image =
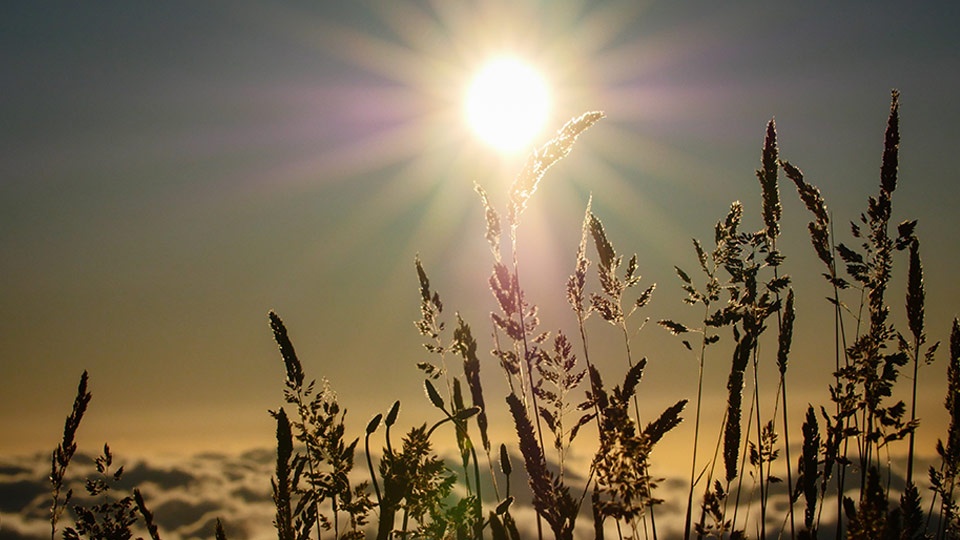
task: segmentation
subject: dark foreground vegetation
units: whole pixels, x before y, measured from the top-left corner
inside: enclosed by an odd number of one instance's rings
[[[598,538],[658,538],[658,480],[649,473],[654,446],[686,417],[694,424],[688,489],[682,505],[683,538],[826,538],[879,539],[960,538],[956,490],[960,474],[960,327],[954,319],[946,357],[948,427],[935,449],[942,463],[921,473],[931,489],[920,491],[915,473],[916,385],[919,365],[932,363],[940,344],[927,342],[924,312],[925,293],[916,221],[892,222],[892,196],[898,185],[899,95],[893,92],[883,147],[879,189],[850,228],[853,242],[839,243],[824,199],[797,167],[779,158],[774,121],[767,125],[757,177],[761,188],[763,229],[741,231],[742,205],[736,201],[716,226],[711,246],[694,239],[697,272],[675,269],[687,302],[703,314],[699,321],[658,321],[697,355],[700,365],[697,395],[657,411],[645,411],[637,395],[647,361],[631,351],[632,316],[648,304],[655,286],[641,284],[637,258],[618,253],[588,202],[566,298],[576,323],[571,333],[542,331],[536,305],[525,295],[518,260],[521,217],[545,172],[570,151],[578,136],[604,116],[590,112],[568,122],[555,137],[533,153],[511,187],[504,217],[478,185],[493,263],[489,284],[496,306],[480,346],[471,325],[446,309],[417,258],[421,316],[416,324],[432,360],[420,363],[426,395],[437,411],[436,420],[399,435],[391,431],[400,413],[400,401],[368,422],[360,439],[347,436],[345,411],[328,385],[308,380],[281,317],[271,311],[269,321],[285,367],[284,405],[271,413],[276,421],[276,472],[270,483],[276,508],[274,523],[279,540],[429,538],[516,540],[523,537],[573,539],[578,519],[593,522],[576,530]],[[822,261],[837,343],[829,403],[799,409],[787,399],[795,300],[790,277],[781,271],[779,178],[782,171],[810,213],[809,233],[814,253]],[[68,485],[66,471],[78,449],[74,438],[91,396],[84,373],[60,443],[51,459],[50,538],[128,539],[138,533],[161,538],[148,504],[138,490],[107,496],[122,474],[106,445],[83,489],[91,496],[78,503]],[[700,421],[704,361],[722,338],[732,343],[726,409],[718,433],[705,433]],[[480,366],[499,365],[510,385],[506,400],[523,463],[513,463],[506,446],[488,439],[487,404],[502,398],[483,394]],[[591,359],[586,319],[599,316],[623,334],[624,367],[620,374],[601,374]],[[901,257],[906,261],[905,329],[893,324],[888,291],[894,265]],[[576,438],[590,438],[596,453],[586,476],[565,475],[565,456]],[[775,403],[760,409],[758,364],[775,363],[779,374]],[[518,527],[516,495],[522,489],[536,511],[536,525]],[[451,465],[436,454],[434,438],[454,436],[460,462]],[[887,448],[895,443],[907,453],[905,469],[894,471]],[[910,385],[911,402],[894,400],[896,385]],[[785,512],[770,505],[774,492],[789,496]],[[706,463],[697,462],[698,448],[717,448]],[[800,425],[803,440],[791,447],[790,428]],[[891,486],[894,474],[905,479],[904,488]],[[217,539],[227,537],[218,525]]]

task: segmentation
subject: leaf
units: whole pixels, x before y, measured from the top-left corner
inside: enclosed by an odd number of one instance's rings
[[[433,405],[439,409],[444,410],[444,402],[442,398],[434,386],[429,379],[426,379],[424,384],[427,396]]]
[[[480,413],[481,409],[477,406],[473,406],[458,411],[454,416],[455,419],[461,421],[468,419]]]

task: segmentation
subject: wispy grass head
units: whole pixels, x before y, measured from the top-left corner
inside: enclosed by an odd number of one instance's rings
[[[805,182],[802,171],[788,162],[782,160],[780,163],[788,177],[795,183],[801,200],[814,216],[814,220],[807,224],[813,246],[818,257],[828,267],[830,279],[836,281],[836,271],[830,241],[830,220],[826,204],[818,188]]]
[[[520,216],[526,208],[528,202],[537,188],[545,172],[553,165],[569,153],[578,136],[605,116],[603,112],[595,111],[585,113],[580,116],[569,121],[560,129],[555,137],[533,152],[526,162],[521,172],[516,178],[511,186],[509,198],[510,202],[508,218],[513,230],[519,225]]]

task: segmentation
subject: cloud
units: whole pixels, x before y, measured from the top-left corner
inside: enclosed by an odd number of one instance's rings
[[[26,507],[28,503],[36,498],[49,492],[49,486],[37,481],[25,480],[15,480],[17,481],[0,483],[0,512],[7,513],[19,512]]]
[[[131,469],[125,471],[123,478],[125,484],[136,486],[142,486],[145,484],[152,484],[162,490],[184,489],[188,487],[197,480],[194,475],[180,469],[169,469],[155,468],[143,462],[139,462]]]
[[[269,488],[273,450],[263,449],[234,455],[208,453],[189,457],[170,464],[169,459],[127,460],[120,454],[114,456],[114,468],[127,464],[122,480],[113,492],[116,497],[128,495],[134,487],[140,488],[165,540],[176,540],[213,537],[217,517],[222,520],[228,534],[235,538],[261,539],[276,538],[272,523],[273,509]],[[20,540],[49,538],[50,485],[48,479],[49,456],[38,454],[34,456],[1,459],[0,467],[0,540]],[[69,487],[75,491],[74,503],[84,502],[83,479],[96,473],[91,456],[77,454],[68,472]],[[69,526],[72,513],[68,511],[60,528]]]
[[[264,540],[275,538],[274,513],[269,484],[273,471],[274,449],[260,449],[239,454],[206,453],[177,460],[143,459],[132,461],[115,496],[124,496],[134,487],[140,487],[165,540],[213,539],[217,518],[221,519],[229,538]],[[49,513],[50,499],[48,476],[49,456],[40,454],[24,458],[0,458],[0,530],[0,540],[42,540],[50,537]],[[660,481],[656,496],[666,501],[655,508],[654,516],[659,538],[670,539],[682,536],[687,490],[686,479],[670,476]],[[521,455],[512,454],[511,494],[517,497],[510,510],[525,538],[536,538],[536,515],[532,508]],[[790,525],[784,522],[788,503],[785,484],[774,484],[769,493],[767,531]],[[577,472],[589,467],[589,455],[568,460],[565,481],[575,498],[581,497],[586,476]],[[78,502],[83,494],[82,480],[95,472],[90,456],[79,456],[68,474]],[[577,523],[575,539],[594,538],[589,494],[587,492]],[[835,493],[823,509],[821,534],[834,529],[837,515]],[[750,495],[749,473],[745,479],[742,511],[758,517],[760,509],[755,495]],[[496,498],[489,474],[484,471],[484,510],[492,510]],[[847,495],[856,496],[858,475],[850,473],[845,491]],[[368,473],[359,453],[355,481],[368,480]],[[496,459],[492,464],[497,473],[498,489],[502,498],[506,487]],[[703,484],[695,489],[694,512],[698,516]],[[607,537],[617,537],[616,524],[610,519],[605,525]],[[801,499],[795,508],[798,529],[802,526],[803,503]],[[890,478],[894,493],[903,485],[903,479],[895,474]],[[461,468],[455,456],[449,455],[446,464],[455,472]],[[917,470],[923,470],[937,462],[933,459],[918,460]],[[115,456],[115,466],[124,465],[123,455]],[[60,529],[70,524],[69,511]],[[894,470],[902,468],[897,457]],[[891,505],[896,504],[896,497],[891,495]],[[647,527],[654,521],[648,517]],[[146,531],[137,533],[145,538]]]

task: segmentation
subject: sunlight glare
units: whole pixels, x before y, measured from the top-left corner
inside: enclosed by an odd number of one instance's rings
[[[491,62],[478,73],[468,91],[466,105],[467,118],[470,126],[483,141],[504,152],[526,150],[531,140],[541,129],[546,120],[549,104],[547,85],[542,77],[531,67],[515,59],[503,58]]]

